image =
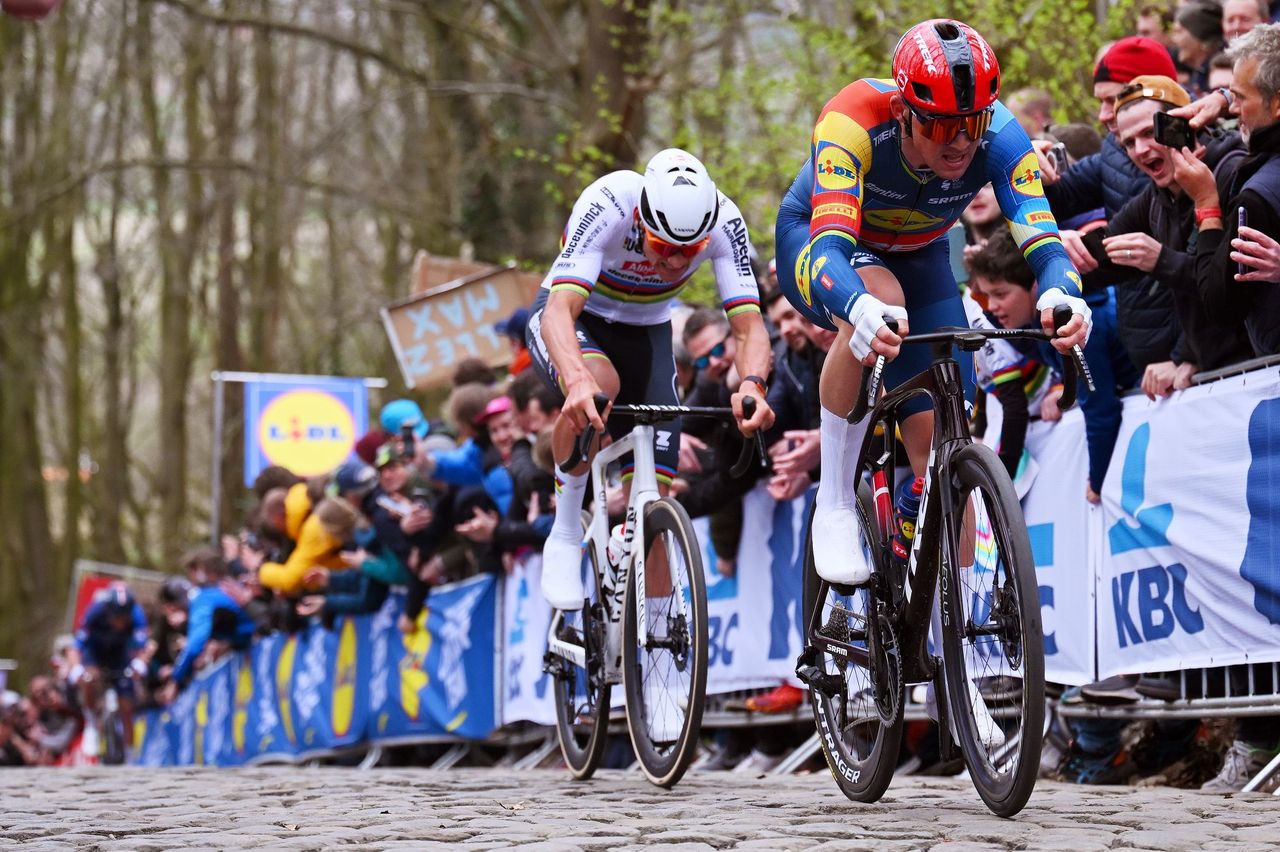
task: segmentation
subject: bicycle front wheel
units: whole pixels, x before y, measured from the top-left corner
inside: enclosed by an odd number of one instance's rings
[[[588,540],[583,556],[583,568],[586,574],[587,601],[581,611],[559,613],[561,623],[556,636],[570,648],[567,654],[548,653],[549,669],[553,676],[557,736],[566,765],[574,777],[581,780],[589,779],[599,766],[607,739],[611,688],[606,678],[607,631],[602,603],[600,563],[601,557],[592,541]],[[586,536],[591,515],[584,513],[583,528]]]
[[[623,663],[628,729],[637,758],[647,778],[656,785],[669,788],[679,781],[695,754],[705,700],[708,655],[706,590],[702,559],[692,525],[683,508],[668,497],[649,504],[644,517],[646,562],[649,569],[645,577],[644,624],[640,623],[637,610],[637,579],[634,571],[629,578],[624,622]]]
[[[1008,817],[1020,811],[1029,798],[1038,773],[1044,721],[1044,667],[1041,616],[1034,560],[1021,507],[1003,465],[988,447],[974,443],[957,452],[941,487],[952,487],[955,527],[939,538],[944,673],[950,718],[973,782],[984,802],[997,815]]]
[[[852,594],[843,594],[817,576],[814,564],[811,527],[814,511],[811,507],[806,527],[805,566],[806,633],[812,624],[817,628],[805,637],[806,652],[799,665],[811,666],[810,701],[824,756],[840,790],[851,800],[870,803],[881,799],[896,769],[903,731],[903,699],[905,690],[900,670],[891,670],[900,658],[896,635],[883,608],[872,601],[872,585],[855,589]],[[878,564],[884,552],[880,530],[876,523],[870,488],[864,483],[858,487],[857,514],[862,540],[879,576],[886,567]],[[827,641],[838,643],[834,652],[820,642]]]

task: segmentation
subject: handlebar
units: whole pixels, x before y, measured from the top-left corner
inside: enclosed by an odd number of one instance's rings
[[[988,339],[1026,339],[1049,342],[1057,337],[1038,329],[998,329],[942,328],[937,331],[903,338],[903,344],[942,344],[957,345],[965,351],[978,351]],[[1075,405],[1079,378],[1083,378],[1086,387],[1092,392],[1096,388],[1081,348],[1077,343],[1069,351],[1070,358],[1064,358],[1063,394],[1058,401],[1059,409],[1065,411]],[[878,355],[873,366],[864,366],[861,392],[846,420],[852,424],[859,423],[874,406],[879,395],[885,361],[884,355]],[[1053,318],[1054,329],[1059,331],[1070,322],[1073,315],[1071,309],[1065,305],[1054,307]],[[884,317],[886,326],[896,333],[898,324],[891,317]]]
[[[677,416],[698,416],[724,418],[735,418],[732,408],[671,405],[623,405],[614,405],[611,413],[630,415],[642,422],[654,422],[671,419]],[[764,467],[768,464],[761,431],[757,430],[751,439],[744,441],[742,450],[729,472],[732,477],[738,478],[746,474],[754,462]],[[589,424],[582,434],[576,439],[569,455],[560,465],[561,469],[567,471],[577,467],[586,459],[590,447],[596,436],[596,429]],[[756,402],[753,396],[745,396],[742,401],[744,419],[750,419],[755,414]],[[608,396],[597,393],[593,398],[598,412],[603,416],[610,403]]]

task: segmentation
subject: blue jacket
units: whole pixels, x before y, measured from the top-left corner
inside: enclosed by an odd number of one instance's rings
[[[457,486],[482,485],[485,491],[498,507],[500,514],[506,515],[512,502],[514,489],[510,474],[502,464],[494,465],[485,471],[485,450],[473,439],[469,439],[456,449],[433,455],[436,465],[432,477],[440,481]]]
[[[218,586],[199,588],[191,599],[189,606],[187,643],[175,664],[172,678],[181,685],[190,677],[194,664],[211,638],[227,641],[237,648],[247,647],[255,630],[255,625],[236,602]]]

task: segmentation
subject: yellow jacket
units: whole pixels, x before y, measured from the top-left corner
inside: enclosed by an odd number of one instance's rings
[[[266,562],[259,568],[259,580],[263,586],[288,596],[295,596],[304,590],[303,576],[311,569],[318,566],[340,571],[347,567],[338,553],[345,540],[332,526],[323,522],[319,513],[313,511],[304,483],[292,487],[286,498],[286,532],[298,542],[285,563]]]

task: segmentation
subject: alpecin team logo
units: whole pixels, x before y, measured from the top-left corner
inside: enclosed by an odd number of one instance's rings
[[[347,458],[355,441],[354,417],[350,409],[331,394],[320,390],[304,389],[286,392],[272,399],[262,412],[258,426],[258,438],[262,453],[269,463],[283,466],[301,476],[313,476],[331,471]]]

